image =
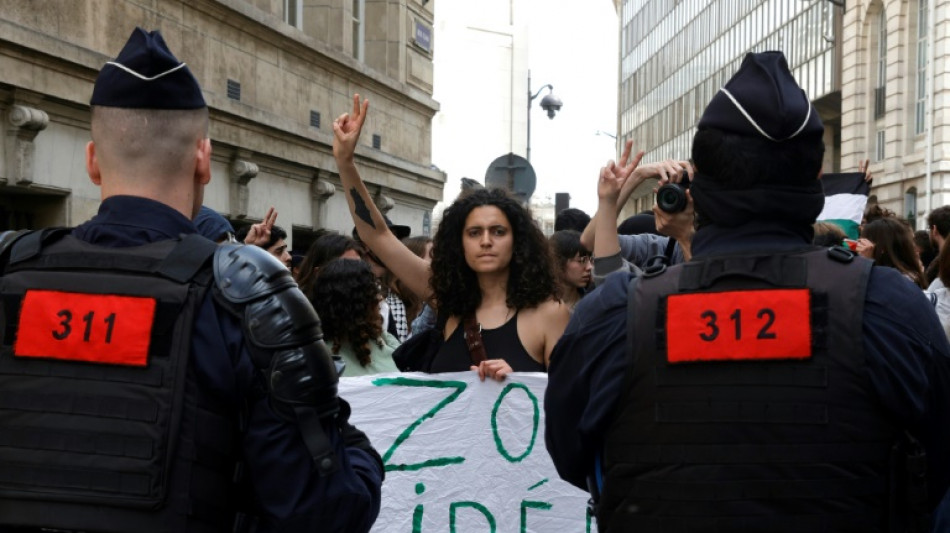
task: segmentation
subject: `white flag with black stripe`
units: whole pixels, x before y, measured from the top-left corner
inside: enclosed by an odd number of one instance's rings
[[[866,205],[870,189],[870,182],[865,179],[865,174],[857,172],[849,173],[831,173],[822,175],[821,180],[824,189],[825,203],[823,210],[818,216],[818,220],[833,223],[841,227],[850,238],[858,238],[858,227],[861,222]]]

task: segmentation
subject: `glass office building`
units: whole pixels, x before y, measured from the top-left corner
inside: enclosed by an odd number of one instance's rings
[[[707,103],[736,71],[747,53],[774,50],[783,51],[796,78],[820,112],[826,125],[827,156],[832,166],[836,160],[837,133],[840,129],[840,52],[836,45],[841,19],[840,9],[829,1],[770,0],[623,0],[621,10],[621,49],[619,133],[623,140],[633,139],[636,148],[646,151],[645,162],[688,158],[695,126]],[[635,209],[642,210],[652,205],[652,197],[646,198],[653,184],[645,184],[636,194]]]

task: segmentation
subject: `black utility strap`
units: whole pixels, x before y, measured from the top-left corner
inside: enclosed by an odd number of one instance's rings
[[[294,408],[297,419],[298,426],[304,441],[310,453],[318,473],[322,476],[330,475],[338,470],[340,466],[328,437],[324,431],[316,410],[308,406],[298,406]]]
[[[673,265],[673,255],[676,244],[676,240],[670,237],[665,248],[664,255],[667,261],[667,265]]]

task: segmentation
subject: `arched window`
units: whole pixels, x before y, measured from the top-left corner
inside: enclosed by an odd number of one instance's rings
[[[904,193],[904,210],[905,216],[912,228],[916,229],[917,199],[917,191],[916,187],[911,187]]]

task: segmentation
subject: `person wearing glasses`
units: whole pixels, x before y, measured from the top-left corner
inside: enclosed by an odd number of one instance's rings
[[[554,233],[549,239],[558,264],[562,291],[561,300],[573,311],[574,307],[587,292],[591,283],[593,266],[591,252],[580,243],[580,232],[575,230],[561,230]]]

